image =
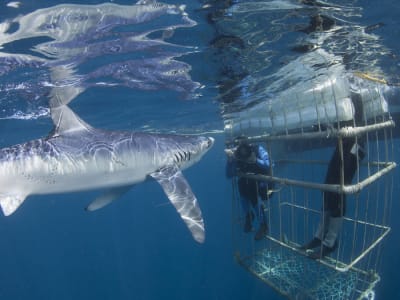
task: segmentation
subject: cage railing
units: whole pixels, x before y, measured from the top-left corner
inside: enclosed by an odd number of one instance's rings
[[[331,127],[326,127],[326,130],[321,130],[309,132],[304,131],[297,133],[292,133],[273,135],[269,134],[257,135],[251,136],[247,138],[249,142],[262,142],[284,140],[293,140],[300,139],[305,140],[310,139],[333,138],[337,138],[341,137],[343,138],[359,136],[371,132],[381,130],[387,128],[395,128],[395,123],[392,119],[388,119],[390,120],[379,122],[379,123],[362,126],[346,126],[339,129]]]
[[[397,164],[394,162],[373,162],[377,165],[381,166],[382,168],[373,174],[361,181],[351,185],[327,184],[298,180],[280,177],[264,175],[248,173],[244,174],[242,172],[239,176],[253,179],[261,181],[271,182],[275,182],[284,185],[290,185],[312,189],[317,189],[317,190],[348,194],[353,194],[357,193],[380,178],[396,168]]]
[[[343,217],[343,221],[354,223],[361,225],[366,225],[372,228],[376,228],[381,231],[380,235],[373,241],[371,242],[369,246],[362,250],[359,255],[354,258],[348,263],[347,263],[336,258],[332,258],[328,256],[323,259],[319,260],[320,263],[326,266],[336,270],[340,272],[345,272],[350,270],[354,268],[357,263],[362,259],[375,247],[387,236],[391,229],[390,227],[381,224],[377,224],[361,220],[357,220],[353,218],[347,217]],[[298,243],[288,240],[286,236],[282,241],[282,237],[278,238],[274,237],[270,235],[267,235],[266,238],[281,246],[288,248],[300,254],[305,255],[303,251],[298,248],[300,245]],[[320,214],[320,211],[303,206],[295,204],[288,202],[281,202],[279,206],[287,206],[303,210],[304,212],[308,211],[313,213]]]

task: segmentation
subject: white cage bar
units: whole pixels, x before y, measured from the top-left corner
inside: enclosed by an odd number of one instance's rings
[[[273,195],[266,203],[265,211],[267,215],[269,231],[264,240],[254,241],[254,235],[243,232],[245,217],[240,206],[240,198],[235,178],[233,182],[233,229],[235,257],[239,264],[258,278],[289,299],[373,299],[375,285],[379,282],[378,272],[382,242],[390,231],[389,220],[393,184],[392,171],[396,166],[393,155],[391,131],[395,124],[390,118],[377,119],[375,123],[362,126],[347,126],[336,129],[322,130],[315,132],[286,133],[271,135],[254,135],[247,139],[249,143],[260,143],[266,146],[275,165],[270,176],[239,172],[238,176],[276,184]],[[314,260],[297,248],[312,238],[321,216],[322,195],[324,191],[347,195],[348,211],[343,219],[343,229],[335,252],[321,259]],[[365,140],[366,157],[357,167],[356,176],[351,184],[345,185],[342,178],[341,184],[327,184],[323,181],[333,147],[331,142],[319,149],[290,152],[281,150],[293,142],[317,141],[322,138],[341,145],[341,140],[350,137]],[[315,158],[317,151],[322,151],[320,159]]]

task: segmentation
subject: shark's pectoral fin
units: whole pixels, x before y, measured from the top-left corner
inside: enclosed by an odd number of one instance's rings
[[[106,191],[98,197],[87,206],[85,210],[90,211],[98,210],[99,209],[109,204],[113,201],[120,197],[130,189],[134,186],[132,185],[127,185],[129,186],[124,186],[113,188],[110,189]]]
[[[26,197],[25,195],[5,194],[0,194],[0,205],[5,216],[9,216],[10,215],[22,204]]]
[[[157,180],[172,203],[190,230],[194,239],[198,242],[202,243],[205,239],[204,224],[200,208],[196,199],[189,185],[177,165],[165,167],[151,174],[152,177]]]

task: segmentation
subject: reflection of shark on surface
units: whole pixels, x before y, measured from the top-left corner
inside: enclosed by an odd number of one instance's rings
[[[134,184],[142,182],[151,176],[158,182],[188,227],[196,241],[204,242],[204,225],[200,208],[195,197],[181,171],[197,162],[213,145],[213,139],[208,137],[142,133],[136,132],[107,131],[96,129],[85,123],[65,104],[52,109],[52,117],[56,128],[47,138],[35,140],[0,150],[0,205],[5,215],[10,215],[20,206],[27,196],[35,194],[51,194],[103,188],[107,190],[92,202],[86,209],[90,211],[98,209],[112,202],[130,189]]]

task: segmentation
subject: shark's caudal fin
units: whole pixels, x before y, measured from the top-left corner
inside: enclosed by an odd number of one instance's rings
[[[196,241],[201,243],[204,242],[205,237],[204,228],[204,224],[200,208],[198,202],[185,178],[183,176],[178,166],[173,165],[165,167],[154,173],[150,174],[162,187],[164,191],[188,227],[191,232],[193,237]]]
[[[22,204],[26,197],[25,195],[14,195],[4,194],[0,194],[0,205],[5,216],[9,216],[10,215]]]

